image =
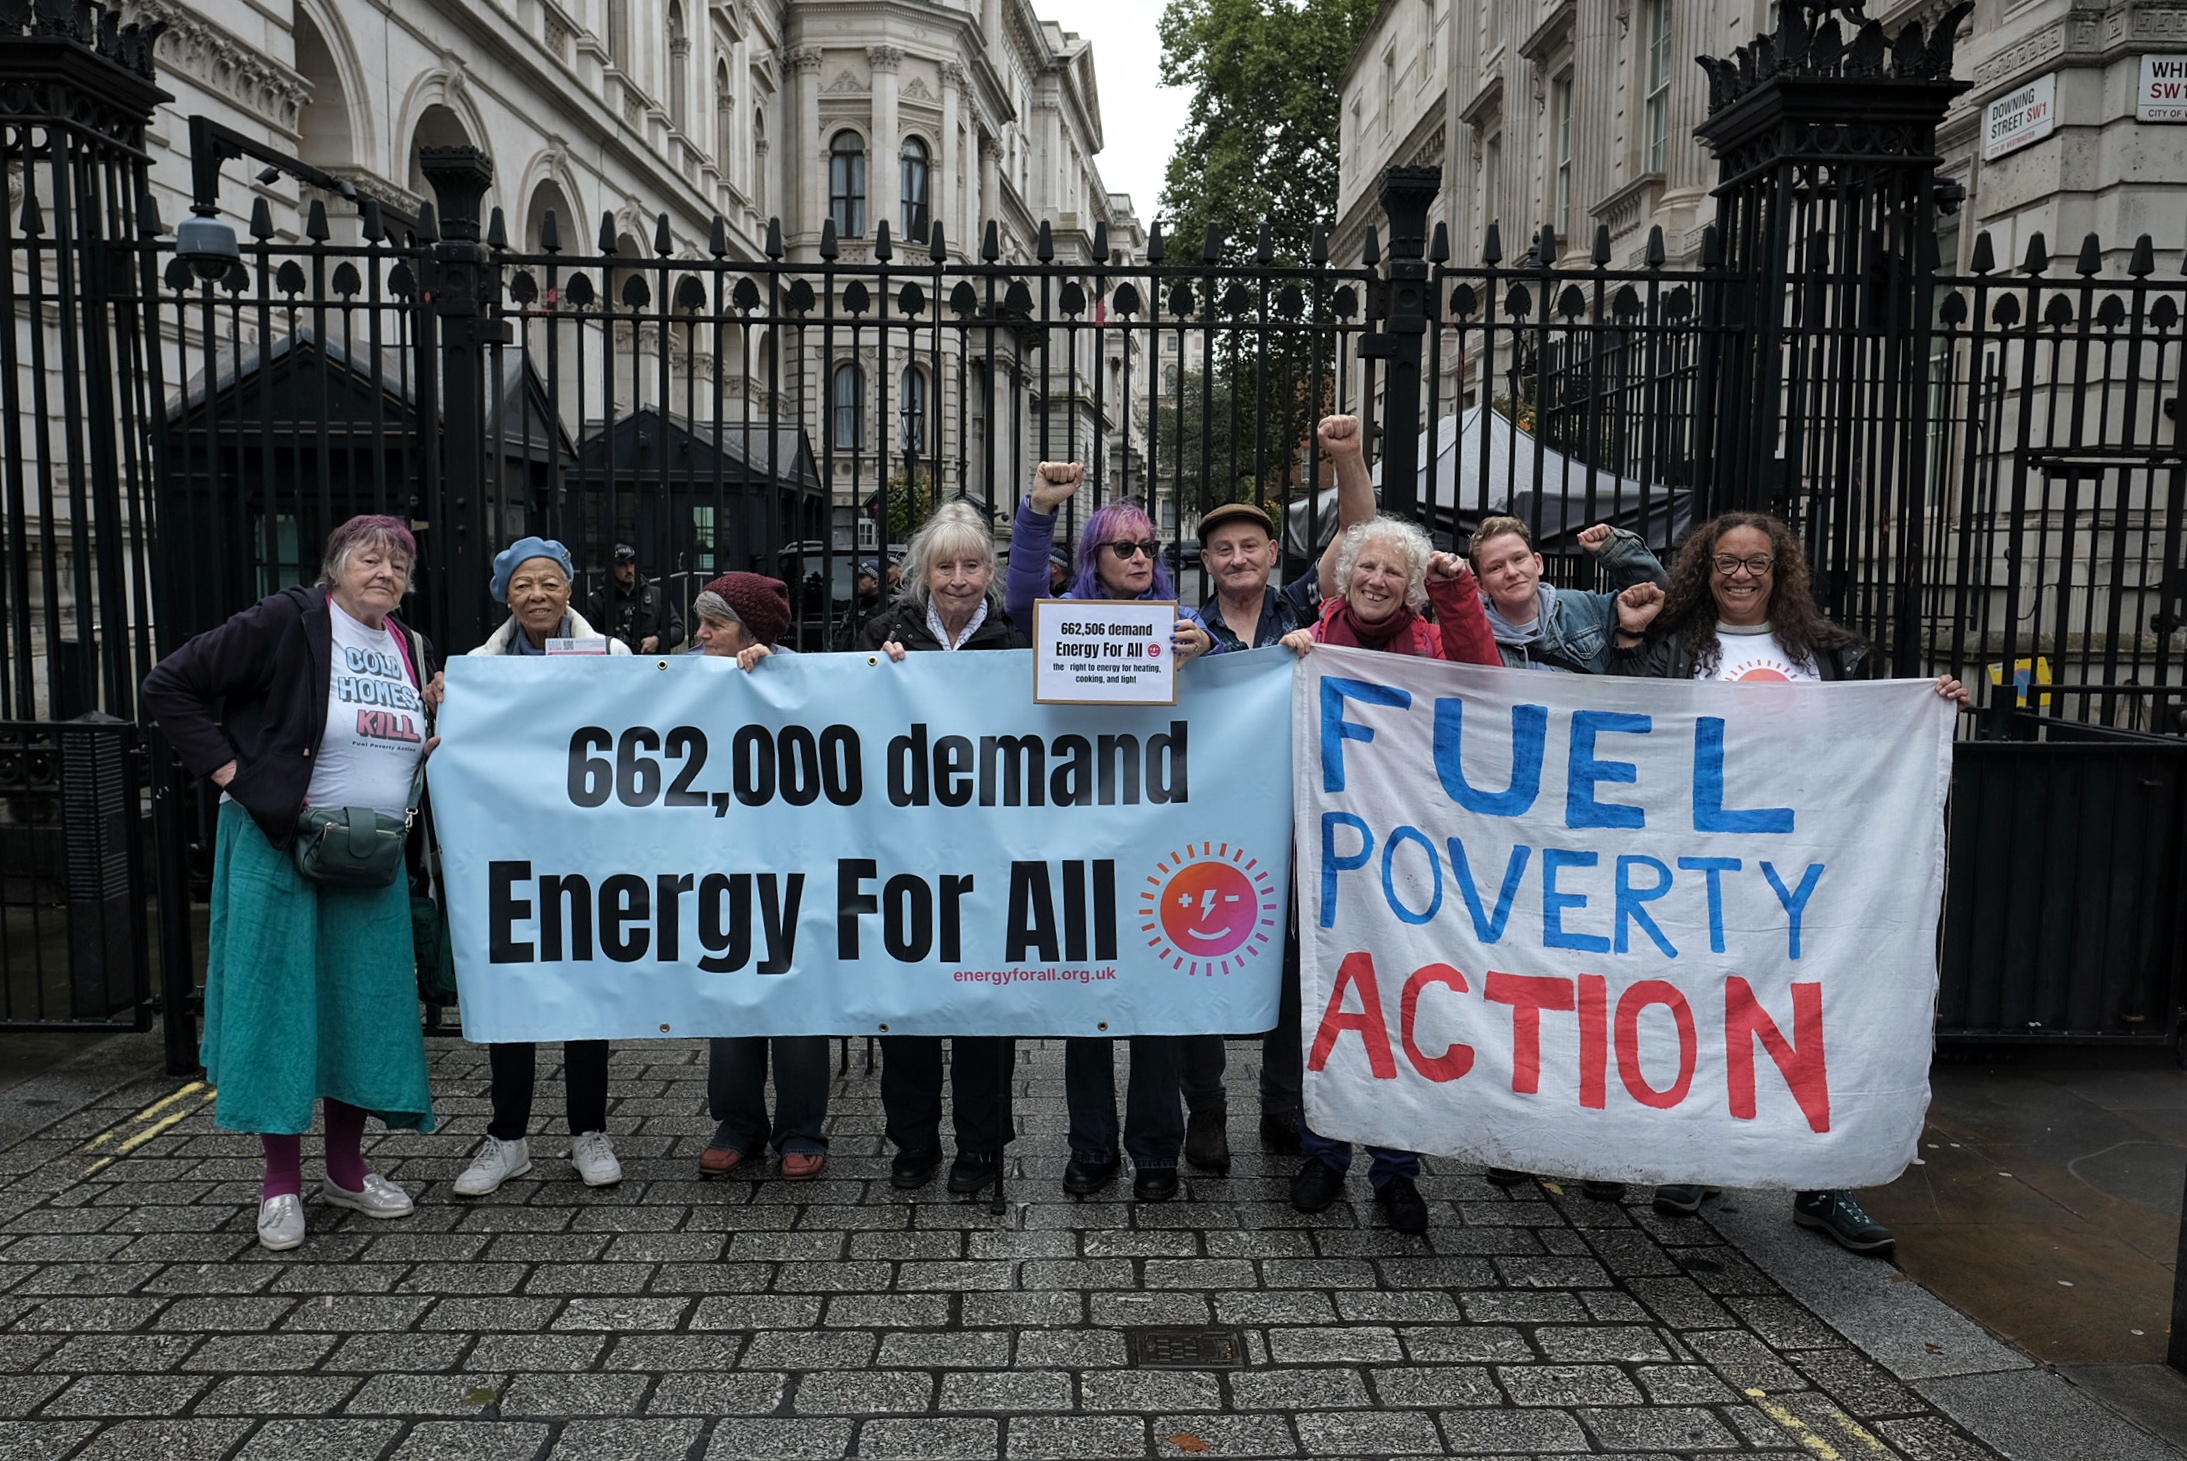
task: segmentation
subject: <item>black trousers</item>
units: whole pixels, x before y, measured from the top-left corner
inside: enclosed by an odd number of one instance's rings
[[[950,1065],[954,1133],[958,1151],[987,1152],[1014,1139],[1016,1134],[1008,1094],[1014,1068],[1015,1044],[1009,1037],[952,1037]],[[939,1153],[942,1106],[943,1038],[922,1036],[882,1036],[881,1094],[887,1138],[901,1151]]]
[[[537,1046],[531,1042],[490,1044],[492,1118],[487,1132],[501,1141],[516,1141],[527,1136],[536,1080]],[[566,1041],[563,1048],[567,1117],[571,1134],[606,1130],[609,1042],[604,1040]]]

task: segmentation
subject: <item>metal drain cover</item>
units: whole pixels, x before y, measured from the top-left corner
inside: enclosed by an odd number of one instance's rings
[[[1230,1327],[1152,1326],[1133,1329],[1129,1331],[1133,1363],[1138,1367],[1172,1369],[1212,1369],[1243,1368],[1247,1362],[1242,1332]]]

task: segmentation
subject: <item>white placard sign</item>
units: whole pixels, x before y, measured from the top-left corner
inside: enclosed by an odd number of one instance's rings
[[[1036,601],[1034,616],[1034,701],[1049,704],[1175,705],[1176,687],[1172,638],[1177,616],[1175,601],[1044,599]]]
[[[1984,113],[1983,154],[1985,160],[1993,160],[2048,137],[2054,132],[2056,123],[2056,73],[2050,73],[2026,83],[1991,102]]]
[[[2141,58],[2139,87],[2136,110],[2136,121],[2148,123],[2187,123],[2187,54],[2144,54]]]
[[[606,655],[610,653],[609,641],[604,638],[551,637],[546,642],[545,653],[549,655]]]

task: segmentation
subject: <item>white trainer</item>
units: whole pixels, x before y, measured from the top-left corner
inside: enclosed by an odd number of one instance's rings
[[[329,1178],[322,1184],[321,1200],[328,1206],[353,1210],[375,1219],[391,1219],[409,1216],[414,1212],[414,1202],[405,1189],[376,1173],[367,1172],[360,1191],[351,1191],[343,1188]]]
[[[597,1187],[619,1183],[624,1175],[606,1133],[602,1131],[591,1131],[577,1134],[572,1140],[570,1158],[586,1186]]]
[[[285,1251],[299,1247],[306,1237],[306,1220],[300,1195],[283,1194],[263,1200],[257,1221],[257,1232],[260,1245],[270,1251]]]
[[[510,1178],[523,1175],[532,1169],[526,1139],[504,1141],[488,1136],[469,1166],[454,1182],[453,1190],[457,1196],[474,1197],[490,1194]]]

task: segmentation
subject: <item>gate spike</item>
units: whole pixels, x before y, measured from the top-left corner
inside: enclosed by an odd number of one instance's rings
[[[1328,230],[1326,224],[1316,223],[1311,237],[1310,252],[1310,261],[1317,265],[1327,264],[1329,256]]]
[[[729,252],[725,218],[717,212],[713,217],[711,222],[708,248],[710,256],[717,259],[726,257]]]
[[[1036,258],[1043,263],[1053,262],[1055,255],[1051,222],[1045,219],[1040,222],[1036,242]]]
[[[885,263],[893,259],[893,249],[888,221],[884,219],[876,222],[873,250],[873,259]]]
[[[1448,262],[1450,255],[1447,228],[1445,222],[1439,221],[1433,227],[1428,258],[1431,263],[1440,265]]]
[[[1970,272],[1976,275],[1986,275],[1996,268],[1994,248],[1991,235],[1986,229],[1977,235],[1970,259]]]
[[[988,219],[985,224],[982,246],[982,257],[984,262],[991,264],[999,260],[1001,251],[999,233],[999,226],[996,220]]]
[[[598,251],[604,255],[613,255],[617,252],[614,214],[610,211],[603,209],[598,238]]]
[[[1500,239],[1500,229],[1498,223],[1492,220],[1488,224],[1485,232],[1482,255],[1484,263],[1491,266],[1499,264],[1503,256]]]
[[[305,230],[306,236],[316,243],[324,243],[331,237],[324,201],[315,197],[311,202],[308,210]]]
[[[769,216],[764,250],[767,257],[776,260],[782,259],[785,254],[782,228],[779,216]]]
[[[838,256],[838,243],[833,215],[823,220],[818,250],[821,259],[833,262]]]
[[[1666,263],[1667,253],[1663,231],[1659,224],[1651,227],[1644,256],[1646,267],[1659,270]]]
[[[1166,251],[1160,220],[1156,219],[1151,227],[1146,248],[1146,256],[1149,264],[1160,264]]]
[[[1202,247],[1202,263],[1211,265],[1219,261],[1222,253],[1222,241],[1218,226],[1211,222],[1205,228]]]
[[[1257,234],[1255,253],[1256,263],[1265,266],[1273,263],[1275,256],[1275,249],[1271,226],[1267,220],[1263,218]]]
[[[556,211],[550,207],[543,214],[540,235],[539,246],[542,252],[550,254],[560,253],[559,225]]]
[[[34,191],[27,184],[24,191],[24,203],[19,220],[19,231],[30,237],[42,236],[45,231],[43,213]]]
[[[159,213],[156,198],[148,188],[139,191],[137,210],[139,232],[142,237],[149,238],[159,237],[166,232]]]
[[[1363,242],[1362,261],[1365,267],[1376,267],[1381,261],[1381,251],[1377,229],[1374,225],[1368,224]]]
[[[425,202],[420,205],[418,213],[414,241],[421,245],[438,243],[440,238],[437,220],[437,212],[433,203]]]
[[[654,252],[658,257],[667,258],[673,254],[673,242],[668,214],[664,211],[658,214],[653,243]]]
[[[1607,266],[1612,260],[1611,236],[1607,224],[1598,224],[1594,240],[1591,258],[1593,263],[1599,267]]]
[[[1109,262],[1109,245],[1106,221],[1097,221],[1094,226],[1090,250],[1093,263],[1098,267],[1106,266]]]
[[[929,252],[930,261],[938,265],[944,263],[948,257],[944,228],[941,220],[937,219],[932,224]]]
[[[1704,268],[1721,268],[1723,264],[1722,242],[1715,224],[1709,224],[1704,227],[1700,253],[1700,262]]]
[[[2076,272],[2085,277],[2090,277],[2100,272],[2102,267],[2102,251],[2098,235],[2092,232],[2085,236],[2076,265]]]
[[[2131,277],[2140,278],[2145,277],[2154,272],[2153,241],[2149,234],[2144,233],[2138,237],[2134,246],[2127,271]]]
[[[375,197],[366,194],[360,206],[362,239],[367,243],[376,244],[387,240],[380,201]],[[551,235],[553,225],[553,215],[550,209],[547,215],[547,227]]]
[[[249,230],[253,237],[262,240],[270,239],[275,236],[268,201],[265,197],[261,196],[254,200]]]
[[[2024,272],[2034,275],[2039,275],[2045,272],[2050,264],[2043,232],[2035,231],[2030,237],[2022,268]]]
[[[1558,258],[1558,242],[1556,232],[1552,226],[1545,224],[1540,230],[1536,247],[1540,266],[1545,272]]]
[[[505,252],[510,247],[503,208],[496,206],[491,210],[486,240],[488,247],[498,252]]]

